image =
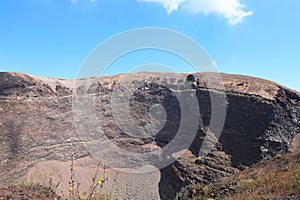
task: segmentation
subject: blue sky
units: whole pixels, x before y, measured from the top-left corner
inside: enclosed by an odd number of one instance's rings
[[[158,0],[38,0],[0,0],[0,71],[13,71],[22,72],[34,75],[50,77],[75,78],[82,63],[91,51],[100,43],[112,36],[131,29],[146,27],[158,27],[172,29],[183,33],[192,38],[200,44],[216,62],[220,72],[249,75],[271,80],[300,91],[300,83],[299,79],[300,69],[300,0]],[[179,62],[177,58],[162,53],[147,51],[118,60],[110,74],[127,72],[132,66],[152,62],[158,62],[172,66],[178,72],[192,71],[190,67],[184,62]]]

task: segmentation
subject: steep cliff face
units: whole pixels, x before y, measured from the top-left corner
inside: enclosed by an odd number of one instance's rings
[[[161,199],[173,199],[182,188],[190,184],[199,183],[207,183],[235,173],[281,151],[288,151],[294,138],[300,131],[300,100],[299,93],[265,80],[243,76],[222,74],[222,88],[214,73],[180,74],[142,73],[99,78],[95,82],[92,78],[75,81],[71,80],[41,78],[17,73],[0,73],[0,142],[0,175],[2,184],[12,181],[20,181],[26,178],[29,171],[39,163],[52,160],[63,162],[69,161],[72,153],[76,153],[76,158],[92,158],[88,146],[98,146],[97,140],[91,139],[83,142],[77,132],[73,116],[77,107],[71,104],[78,99],[74,98],[73,94],[80,94],[89,95],[95,105],[94,110],[97,121],[106,137],[121,149],[134,153],[145,153],[159,150],[167,146],[177,135],[179,130],[183,130],[182,135],[190,135],[195,125],[197,129],[194,138],[189,145],[181,147],[187,149],[183,156],[170,165],[160,170],[159,190]],[[219,98],[226,97],[222,103],[226,110],[226,115],[223,129],[217,141],[212,134],[214,130],[210,128],[213,105],[211,101],[211,95]],[[113,104],[123,105],[128,100],[130,118],[134,120],[137,128],[127,126],[123,130],[123,125],[131,122],[125,112],[121,110],[114,110]],[[208,155],[199,157],[205,137],[212,147],[212,151],[204,152]],[[199,110],[186,104],[183,110],[182,102],[188,102],[193,95],[196,97]],[[127,162],[111,163],[121,168],[127,167],[131,160]],[[108,160],[113,160],[119,155],[113,153],[106,155]],[[153,157],[153,165],[159,168],[158,161],[161,157]],[[125,99],[126,91],[130,91],[130,99]],[[184,143],[187,138],[180,136],[178,140]],[[76,120],[86,117],[84,111]],[[118,112],[120,121],[116,121],[115,112]],[[180,145],[173,153],[182,150]],[[140,161],[133,156],[132,160]],[[89,168],[88,163],[82,165]],[[180,123],[185,125],[180,129]],[[77,129],[82,128],[77,125]]]
[[[300,190],[299,190],[295,180],[299,180],[300,157],[300,153],[278,154],[275,158],[270,158],[258,164],[253,165],[252,167],[232,176],[219,179],[218,181],[205,185],[201,184],[197,184],[187,187],[177,196],[179,200],[202,199],[214,199],[218,200],[231,199],[280,199],[298,200],[300,197]]]
[[[173,164],[161,170],[162,174],[161,185],[161,196],[165,199],[173,199],[180,190],[187,185],[199,183],[206,184],[215,181],[220,178],[236,173],[264,159],[275,155],[280,152],[284,152],[288,151],[292,140],[299,131],[299,98],[297,95],[290,98],[286,98],[286,93],[288,90],[278,87],[279,94],[273,99],[267,99],[260,96],[242,93],[230,92],[226,93],[228,105],[225,124],[216,147],[206,157],[197,157],[194,155],[184,155]],[[198,144],[192,145],[190,149],[199,148]],[[284,91],[284,95],[280,95],[281,91]],[[209,118],[203,120],[204,122],[209,120]]]

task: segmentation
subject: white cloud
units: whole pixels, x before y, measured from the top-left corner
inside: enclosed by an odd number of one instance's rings
[[[176,11],[179,7],[179,6],[183,4],[186,0],[136,0],[139,2],[143,2],[141,1],[148,2],[152,2],[162,4],[162,5],[170,15],[173,11]]]
[[[253,11],[247,11],[244,4],[240,3],[240,0],[136,0],[142,2],[152,2],[161,4],[166,10],[170,15],[174,11],[178,10],[180,8],[190,13],[195,14],[202,14],[206,15],[211,14],[216,14],[225,17],[230,25],[235,25],[242,22],[244,18],[253,14]]]
[[[78,0],[70,0],[72,4],[73,3],[74,4],[78,2]],[[97,0],[90,0],[91,3],[92,1],[92,3],[96,1]]]

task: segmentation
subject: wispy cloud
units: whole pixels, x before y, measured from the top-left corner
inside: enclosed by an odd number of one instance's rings
[[[74,4],[78,2],[80,0],[70,0],[72,4],[73,2]],[[94,2],[97,0],[88,0],[93,3]]]
[[[228,23],[231,25],[235,25],[242,22],[244,18],[253,14],[253,12],[245,9],[246,6],[239,1],[241,0],[136,0],[139,2],[149,2],[158,3],[162,5],[166,10],[170,14],[175,11],[176,11],[180,8],[192,14],[202,14],[206,15],[211,14],[215,14],[220,15],[227,19]]]
[[[139,2],[149,2],[158,3],[162,5],[166,10],[169,13],[167,14],[171,14],[174,11],[178,10],[179,7],[185,2],[187,1],[185,0],[136,0]]]

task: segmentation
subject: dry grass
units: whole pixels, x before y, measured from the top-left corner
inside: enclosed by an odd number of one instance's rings
[[[269,199],[282,198],[287,199],[295,197],[295,199],[300,197],[300,190],[296,187],[300,186],[300,163],[299,154],[297,155],[288,155],[278,156],[274,159],[265,163],[259,165],[253,168],[233,177],[231,183],[235,187],[235,192],[231,195],[224,199]],[[226,184],[226,181],[223,183]]]
[[[13,185],[1,188],[0,189],[0,200],[8,200],[12,199],[19,200],[25,200],[29,199],[36,200],[51,200],[55,199],[76,200],[115,200],[118,198],[111,192],[103,191],[103,186],[108,179],[106,171],[106,167],[103,165],[101,168],[100,162],[91,180],[88,190],[81,190],[81,181],[77,179],[76,175],[77,169],[75,169],[73,155],[72,158],[70,168],[70,174],[68,191],[69,195],[68,197],[64,197],[57,195],[57,190],[60,184],[61,183],[55,183],[52,178],[48,179],[48,183],[41,184],[38,182],[27,182],[25,181],[17,185]]]
[[[190,196],[181,198],[179,199],[192,199],[196,200],[213,198],[212,199],[242,200],[247,199],[247,200],[266,199],[300,199],[300,153],[296,154],[284,155],[277,156],[271,160],[266,161],[231,177],[222,179],[213,184],[205,186],[197,185],[192,186],[185,194]]]
[[[38,183],[34,183],[22,182],[21,184],[17,185],[12,185],[2,188],[0,188],[0,200],[24,200],[28,199],[33,200],[51,200],[55,199],[59,200],[62,198],[54,193],[55,188],[50,187],[42,185]]]
[[[253,174],[254,177],[250,179],[246,176],[240,177],[236,185],[236,194],[232,195],[226,199],[251,199],[266,198],[266,199],[278,197],[283,197],[299,195],[299,190],[296,189],[295,184],[296,176],[299,171],[299,166],[297,166],[292,168],[285,171],[272,169],[271,170],[267,168],[259,170],[257,174]]]

